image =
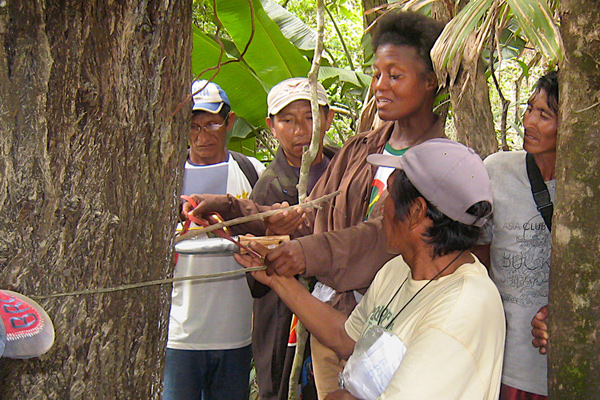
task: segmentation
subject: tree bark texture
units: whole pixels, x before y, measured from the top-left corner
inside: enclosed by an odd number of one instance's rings
[[[453,111],[453,119],[456,130],[458,141],[472,148],[483,158],[498,151],[498,142],[496,136],[487,80],[484,67],[480,56],[471,51],[467,53],[463,59],[460,73],[455,82],[449,86],[450,100]],[[465,7],[468,1],[454,2],[432,2],[432,17],[447,24],[453,17],[450,6],[456,14]],[[440,110],[441,114],[445,116],[444,110]],[[474,47],[467,44],[468,49]]]
[[[363,13],[368,11],[374,8],[388,3],[387,0],[362,0],[363,9]],[[367,15],[363,15],[363,23],[365,29],[371,25],[380,14],[375,12]]]
[[[177,105],[187,97],[191,76],[191,1],[91,0],[34,1],[0,0],[0,287],[35,296],[158,279],[172,275],[172,252],[170,244],[175,224],[189,118],[189,106],[174,114]],[[171,286],[155,286],[136,290],[39,300],[55,323],[56,339],[52,349],[37,360],[1,360],[0,399],[148,399],[160,397]]]
[[[498,146],[489,96],[489,89],[481,59],[478,55],[474,60],[464,60],[457,80],[449,88],[454,120],[458,141],[472,148],[483,158],[498,151]]]
[[[549,390],[551,399],[569,399],[588,400],[600,398],[600,271],[598,257],[600,246],[600,231],[597,224],[600,219],[600,87],[600,29],[598,25],[600,10],[595,0],[561,0],[561,34],[564,42],[566,58],[559,73],[560,107],[556,183],[557,191],[553,228],[552,265],[550,279],[549,310]]]

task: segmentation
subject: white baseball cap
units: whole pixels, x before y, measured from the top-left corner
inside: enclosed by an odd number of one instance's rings
[[[267,100],[268,106],[268,115],[275,115],[292,102],[298,100],[311,100],[309,79],[298,77],[284,80],[273,87],[268,94]],[[324,106],[329,105],[327,94],[321,83],[317,82],[317,94],[318,104]]]

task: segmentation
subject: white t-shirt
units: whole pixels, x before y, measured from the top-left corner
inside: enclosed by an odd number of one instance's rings
[[[551,245],[551,236],[541,215],[537,210],[531,191],[531,186],[526,172],[525,151],[496,153],[486,158],[485,163],[490,177],[494,200],[494,209],[492,218],[485,228],[485,235],[481,242],[490,244],[491,268],[491,276],[502,297],[507,321],[507,331],[505,355],[502,380],[504,384],[532,393],[547,395],[547,356],[539,354],[538,350],[532,346],[531,321],[539,309],[548,304]],[[552,201],[555,196],[555,180],[546,182]]]
[[[174,283],[173,287],[167,347],[172,349],[187,350],[219,350],[240,348],[251,344],[251,329],[252,299],[244,273],[232,277],[222,278],[205,281],[186,281]],[[179,254],[173,277],[200,275],[234,270],[242,268],[234,259],[231,250],[217,254],[191,255]],[[227,181],[227,193],[240,197],[247,198],[252,188],[236,161],[230,155],[227,161],[227,175],[219,178]],[[184,180],[189,176],[187,172],[191,169],[211,169],[224,163],[206,166],[197,166],[186,162]],[[265,168],[257,159],[248,157],[255,167],[259,175]]]
[[[452,274],[433,281],[419,293],[397,317],[390,328],[406,346],[407,350],[389,385],[379,398],[399,400],[462,399],[497,400],[499,393],[505,330],[504,316],[500,297],[484,266],[478,261],[462,265]],[[414,281],[409,268],[400,255],[390,261],[379,271],[364,298],[350,316],[345,325],[347,333],[355,341],[372,325],[386,326],[428,280]]]

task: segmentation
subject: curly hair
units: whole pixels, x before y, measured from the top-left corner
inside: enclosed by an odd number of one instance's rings
[[[430,55],[430,52],[435,42],[441,33],[445,24],[424,15],[414,12],[394,10],[389,12],[378,20],[372,40],[373,51],[377,51],[378,47],[389,44],[396,46],[409,46],[415,48],[419,57],[423,62],[429,71],[433,72],[433,66]]]

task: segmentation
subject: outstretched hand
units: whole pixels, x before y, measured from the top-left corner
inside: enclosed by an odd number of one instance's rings
[[[223,214],[229,210],[230,205],[228,197],[226,195],[198,194],[192,194],[190,197],[194,202],[186,201],[183,205],[181,214],[184,219],[194,219],[206,221],[205,215],[216,212],[216,213]],[[189,218],[191,214],[192,218]]]
[[[537,312],[532,321],[531,324],[533,328],[532,330],[532,334],[534,338],[532,341],[533,346],[539,349],[540,354],[546,354],[549,337],[548,332],[546,321],[547,317],[547,306],[544,306]]]
[[[306,214],[303,208],[298,207],[293,210],[287,210],[278,213],[265,219],[265,223],[268,230],[268,234],[285,235],[292,235],[303,222],[306,218]],[[280,204],[276,203],[270,208],[274,209],[290,207],[286,201]]]
[[[298,274],[303,274],[306,270],[306,259],[300,242],[296,240],[292,240],[281,244],[273,249],[266,255],[267,275],[275,274],[287,277],[293,277]]]
[[[262,256],[262,259],[250,253],[242,255],[243,254],[234,254],[234,257],[239,264],[246,268],[261,266],[265,265],[265,257],[268,253],[268,249],[266,247],[255,241],[251,241],[247,246]],[[272,285],[275,277],[268,275],[265,270],[251,272],[252,276],[259,282],[272,288]]]

